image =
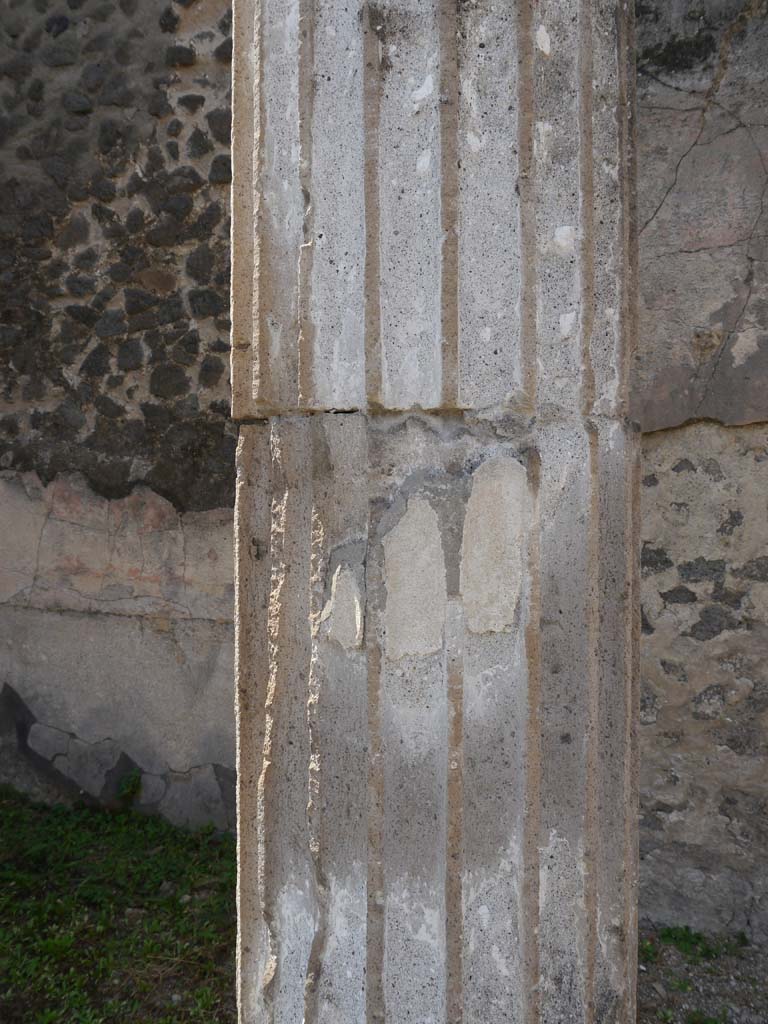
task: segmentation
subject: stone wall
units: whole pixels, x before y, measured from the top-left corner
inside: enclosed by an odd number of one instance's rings
[[[0,748],[4,775],[41,793],[57,789],[112,801],[122,780],[137,768],[143,772],[139,801],[179,822],[230,824],[233,798],[231,509],[234,495],[235,430],[229,421],[229,181],[231,18],[225,0],[185,0],[165,5],[151,0],[11,0],[3,7],[0,63],[0,468],[0,519],[4,538],[0,590]]]
[[[45,484],[63,472],[80,471],[96,492],[110,498],[126,496],[137,483],[145,483],[184,511],[232,505],[235,432],[228,421],[229,62],[231,56],[230,19],[224,0],[202,0],[163,7],[154,0],[10,0],[4,8],[0,84],[0,192],[3,201],[0,216],[0,352],[2,468],[36,472]]]
[[[2,385],[0,633],[0,774],[42,794],[83,792],[110,802],[130,771],[141,769],[140,803],[183,823],[232,821],[231,523],[234,433],[228,422],[228,262],[229,20],[224,2],[193,0],[163,6],[142,0],[25,0],[5,7],[0,65],[0,232],[0,377]],[[768,884],[761,854],[768,839],[767,659],[768,455],[768,218],[764,203],[768,162],[767,29],[763,2],[638,3],[641,332],[635,378],[635,414],[645,429],[643,507],[642,912],[655,919],[768,934]]]
[[[62,783],[65,796],[80,791],[103,802],[115,802],[129,774],[141,771],[138,806],[160,812],[176,823],[194,825],[212,821],[221,828],[234,825],[234,745],[232,715],[232,527],[230,509],[180,513],[169,502],[141,484],[126,498],[109,500],[94,493],[81,476],[60,475],[45,488],[35,473],[18,474],[0,473],[0,532],[14,538],[0,569],[0,679],[0,757],[7,773],[25,788]],[[12,755],[20,748],[22,764]]]
[[[640,277],[640,337],[634,389],[635,415],[645,431],[642,507],[642,645],[641,912],[654,919],[768,936],[768,873],[764,858],[768,833],[768,239],[768,81],[768,25],[765,2],[639,3],[638,78]]]
[[[642,580],[643,607],[641,733],[643,739],[642,800],[643,911],[654,918],[686,920],[700,927],[752,931],[768,938],[768,866],[765,861],[768,826],[768,548],[765,537],[768,514],[768,433],[764,425],[723,429],[712,423],[699,423],[672,431],[647,436],[644,447]]]

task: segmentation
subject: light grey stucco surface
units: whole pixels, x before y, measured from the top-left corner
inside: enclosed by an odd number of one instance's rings
[[[15,536],[0,570],[0,676],[3,688],[3,743],[31,752],[44,781],[72,782],[71,793],[81,790],[93,799],[114,800],[122,776],[139,769],[145,781],[138,802],[148,809],[158,809],[179,824],[228,823],[233,800],[231,515],[226,510],[179,515],[168,502],[142,487],[125,499],[109,500],[96,495],[81,477],[61,477],[45,488],[34,474],[4,473],[0,477],[0,519],[4,534]],[[210,778],[217,765],[226,793]]]

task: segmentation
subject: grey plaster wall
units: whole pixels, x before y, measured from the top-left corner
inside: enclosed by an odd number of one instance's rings
[[[224,2],[146,3],[142,0],[26,0],[3,7],[0,70],[0,429],[0,775],[43,796],[113,800],[126,774],[141,771],[140,805],[189,824],[231,821],[233,781],[231,556],[234,432],[228,422],[228,258],[229,20]],[[642,913],[659,920],[768,932],[764,851],[768,839],[767,606],[768,314],[765,193],[768,161],[768,30],[763,2],[638,3],[638,127],[641,323],[634,381],[635,415],[645,429],[643,506]]]
[[[230,509],[178,513],[169,502],[142,485],[125,498],[109,500],[95,493],[81,476],[61,475],[44,487],[35,473],[0,472],[0,536],[13,537],[0,566],[0,741],[1,760],[21,776],[16,780],[34,792],[58,785],[62,794],[113,803],[130,774],[140,772],[139,807],[160,812],[179,824],[197,825],[212,821],[222,828],[233,824],[234,744],[232,714],[232,518]]]

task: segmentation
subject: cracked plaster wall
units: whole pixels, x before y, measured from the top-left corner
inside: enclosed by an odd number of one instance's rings
[[[634,414],[645,432],[642,497],[641,914],[655,920],[768,937],[768,872],[764,863],[768,831],[768,309],[768,79],[768,5],[761,1],[638,3],[638,220],[640,231],[640,331],[633,386]]]
[[[12,765],[14,750],[24,754],[28,789],[63,785],[63,793],[81,791],[96,800],[114,801],[121,779],[134,769],[142,772],[139,806],[159,811],[175,822],[193,825],[212,820],[222,828],[232,824],[234,747],[232,716],[232,522],[229,508],[180,514],[169,502],[142,485],[125,498],[109,500],[95,493],[80,475],[60,476],[44,487],[35,473],[22,474],[0,473],[0,532],[15,539],[5,550],[0,569],[0,760]]]
[[[0,351],[3,391],[0,508],[5,543],[0,561],[0,775],[47,798],[80,792],[110,802],[127,771],[142,770],[140,805],[185,823],[232,821],[231,518],[234,432],[227,422],[228,243],[229,19],[224,3],[202,0],[147,6],[140,0],[22,0],[4,14],[0,175],[3,180]],[[641,912],[657,920],[768,933],[767,874],[760,854],[768,840],[767,668],[768,406],[768,216],[765,209],[768,156],[768,27],[764,3],[723,0],[652,2],[638,2],[638,134],[641,301],[633,412],[644,428],[643,557]]]

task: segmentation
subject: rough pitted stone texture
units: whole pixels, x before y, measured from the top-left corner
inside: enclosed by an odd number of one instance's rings
[[[3,197],[0,230],[0,466],[35,472],[47,483],[61,473],[78,471],[105,497],[123,497],[136,483],[147,483],[182,510],[227,507],[233,503],[234,432],[227,419],[229,397],[226,376],[211,374],[207,360],[228,351],[229,229],[225,123],[229,106],[229,68],[216,51],[229,32],[226,0],[204,0],[186,9],[140,0],[135,4],[105,4],[95,0],[57,5],[8,0],[0,29],[0,143],[0,191]]]
[[[594,31],[585,65],[572,59],[589,27],[559,3],[538,5],[534,19],[493,5],[422,3],[359,5],[319,4],[310,17],[295,0],[261,12],[254,36],[254,2],[244,2],[237,23],[234,150],[236,223],[233,235],[233,410],[241,418],[288,410],[427,409],[533,410],[538,405],[573,412],[585,406],[603,415],[621,415],[623,398],[624,242],[629,229],[616,182],[624,172],[621,131],[613,100],[623,87],[613,54],[615,31]],[[576,153],[585,117],[601,157],[584,168],[563,153]],[[520,34],[536,37],[525,65],[520,67]],[[578,258],[589,237],[586,265]],[[285,96],[291,96],[291,116],[285,116]],[[448,69],[460,65],[461,81]],[[519,133],[520,145],[506,143]]]
[[[229,151],[230,89],[226,45],[232,25],[225,0],[198,0],[193,4],[86,0],[32,3],[9,0],[0,19],[0,468],[0,517],[4,539],[0,561],[0,741],[3,777],[36,794],[114,800],[120,778],[133,769],[143,773],[140,805],[188,824],[233,822],[232,649],[231,507],[234,499],[234,430],[228,420]],[[72,748],[56,749],[62,736]]]
[[[635,684],[636,434],[626,423],[628,361],[633,342],[635,276],[627,47],[630,17],[622,4],[545,0],[535,5],[386,2],[373,5],[237,0],[234,36],[233,410],[241,424],[236,520],[240,883],[240,1006],[243,1023],[486,1020],[631,1024],[635,1012],[636,856]]]
[[[766,554],[765,437],[768,414],[768,285],[765,274],[765,199],[768,163],[766,127],[768,36],[765,3],[727,0],[699,3],[638,3],[638,162],[640,249],[640,328],[633,389],[633,414],[652,435],[644,442],[643,533],[643,688],[640,711],[643,773],[641,835],[641,913],[657,923],[740,929],[762,940],[766,934],[766,876],[757,850],[762,848],[767,789],[764,756],[768,728],[761,703],[768,617],[760,580]],[[666,429],[700,418],[728,424],[759,424],[750,430],[729,430],[710,424],[664,433]]]
[[[768,681],[765,670],[768,647],[768,560],[766,549],[766,495],[768,491],[768,439],[764,425],[724,431],[712,424],[702,424],[645,438],[642,533],[644,550],[656,553],[643,567],[642,600],[647,627],[642,649],[641,735],[642,755],[641,804],[641,912],[656,921],[683,923],[713,931],[742,930],[763,942],[768,936],[768,876],[764,860],[767,826],[766,774],[768,770]]]
[[[241,805],[244,1020],[258,1020],[268,1007],[278,1021],[299,1019],[307,999],[321,1020],[406,1019],[415,1006],[422,1020],[447,1020],[456,1008],[500,1022],[530,1012],[532,979],[541,977],[541,1008],[552,1021],[561,1011],[576,1020],[591,985],[605,1020],[630,1020],[631,971],[623,956],[633,933],[633,831],[623,809],[633,807],[633,694],[630,617],[633,600],[633,525],[627,510],[633,487],[635,438],[616,423],[581,429],[563,423],[532,433],[512,424],[452,418],[331,415],[281,418],[241,429],[239,502]],[[477,571],[492,562],[519,567],[510,587],[478,590]],[[340,572],[350,583],[345,598],[338,589]],[[602,570],[591,578],[598,549]]]

